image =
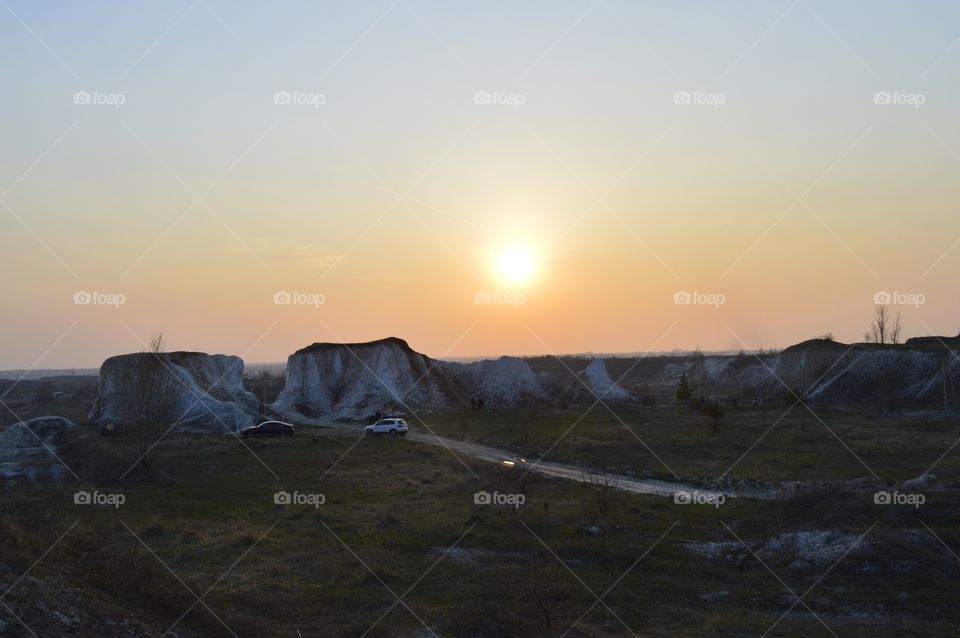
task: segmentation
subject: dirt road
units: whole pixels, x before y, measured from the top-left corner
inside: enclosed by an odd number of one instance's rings
[[[518,473],[533,472],[550,477],[583,482],[590,482],[591,468],[567,465],[558,463],[518,457],[515,453],[485,445],[437,436],[419,428],[412,427],[406,438],[425,444],[448,448],[461,457],[467,457],[500,464],[506,467],[513,467]],[[687,484],[648,479],[639,479],[624,475],[611,475],[613,488],[627,492],[672,497],[679,492],[695,492],[699,488]],[[346,426],[338,425],[331,428],[326,432],[359,434],[357,426]],[[728,498],[734,494],[725,494]]]

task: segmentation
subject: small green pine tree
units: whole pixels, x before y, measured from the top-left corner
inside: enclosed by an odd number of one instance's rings
[[[682,375],[678,383],[676,393],[676,398],[682,401],[686,401],[690,399],[692,395],[691,389],[686,375]]]

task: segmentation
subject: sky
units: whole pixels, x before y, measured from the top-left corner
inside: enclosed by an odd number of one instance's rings
[[[213,0],[63,3],[7,0],[0,1],[0,246],[6,267],[0,337],[0,368],[94,367],[111,355],[142,350],[152,335],[164,331],[169,348],[241,355],[247,361],[279,361],[308,343],[400,337],[433,357],[783,347],[827,332],[846,342],[860,339],[879,300],[901,313],[906,335],[957,334],[960,316],[955,274],[960,261],[960,122],[956,119],[960,62],[960,6],[950,2],[831,2],[808,0],[667,3],[599,0],[466,3],[413,0],[266,3]]]

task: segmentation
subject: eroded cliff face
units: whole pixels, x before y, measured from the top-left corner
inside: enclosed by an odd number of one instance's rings
[[[158,355],[139,353],[110,357],[101,366],[97,398],[89,418],[99,426],[109,426],[121,430],[131,427],[139,421],[150,420],[173,424],[180,430],[200,430],[216,432],[235,431],[256,422],[259,405],[253,394],[245,390],[242,382],[244,363],[239,357],[188,352],[175,352]]]
[[[631,393],[616,384],[609,374],[604,359],[596,357],[579,375],[582,379],[584,384],[596,398],[604,400],[625,400],[631,398]]]
[[[550,401],[551,395],[547,376],[534,373],[528,364],[519,358],[505,356],[494,360],[485,360],[468,364],[448,364],[455,371],[455,375],[471,397],[475,396],[482,398],[487,406],[496,407],[543,404]]]
[[[359,418],[378,412],[468,407],[473,397],[482,397],[487,406],[507,406],[541,403],[549,398],[542,377],[532,372],[529,366],[520,359],[508,357],[466,364],[438,361],[416,352],[402,339],[390,338],[378,341],[356,344],[315,344],[297,352],[288,359],[285,388],[271,408],[275,413],[308,417]]]
[[[271,409],[278,414],[291,413],[309,418],[326,417],[345,417],[356,418],[374,413],[409,406],[414,409],[438,408],[461,405],[469,400],[451,377],[447,364],[435,361],[414,351],[403,340],[391,338],[373,342],[354,344],[317,344],[301,349],[288,358],[285,386]]]
[[[683,374],[709,387],[711,394],[727,392],[735,395],[741,387],[747,395],[779,400],[790,390],[799,392],[810,402],[833,407],[861,407],[869,405],[892,409],[939,409],[946,403],[956,409],[956,388],[960,386],[960,359],[946,347],[912,340],[898,346],[867,344],[848,345],[820,340],[814,340],[795,345],[776,354],[689,358],[665,365],[650,382],[667,383]]]
[[[663,357],[640,359],[575,359],[576,367],[554,361],[551,370],[534,371],[529,361],[509,356],[466,364],[438,361],[417,352],[399,338],[356,344],[318,343],[300,350],[288,358],[285,386],[270,410],[276,417],[296,420],[363,419],[375,413],[470,407],[472,398],[481,397],[488,407],[545,406],[596,400],[631,401],[635,395],[614,380],[629,371],[625,384],[673,385],[684,374],[707,396],[718,398],[740,396],[780,402],[788,391],[797,391],[811,403],[839,407],[873,407],[900,410],[959,408],[955,388],[960,387],[960,359],[942,341],[913,340],[901,346],[847,345],[821,340],[807,341],[777,353],[763,355]],[[91,421],[121,429],[145,419],[168,423],[182,430],[234,431],[258,421],[261,407],[253,394],[243,388],[243,360],[232,356],[179,352],[156,356],[144,353],[112,357],[104,362]]]

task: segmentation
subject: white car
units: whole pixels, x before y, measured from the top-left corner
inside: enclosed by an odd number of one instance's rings
[[[409,430],[407,423],[403,419],[390,417],[382,419],[371,425],[365,426],[365,435],[370,436],[378,436],[382,434],[387,434],[393,436],[404,436]]]

